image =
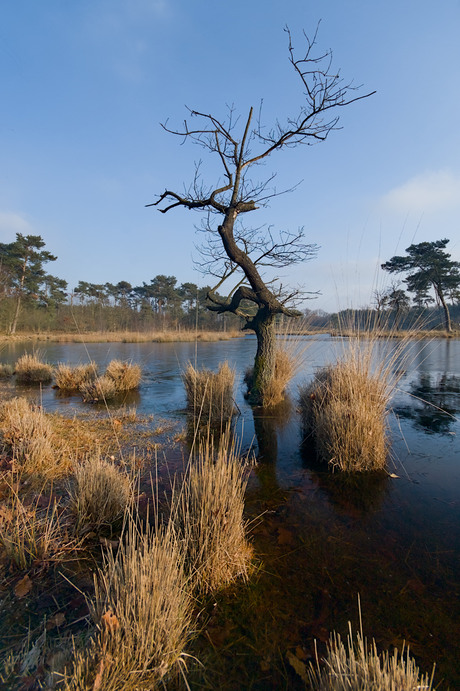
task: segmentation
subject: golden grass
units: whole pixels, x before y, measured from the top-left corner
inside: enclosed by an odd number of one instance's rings
[[[197,590],[205,593],[214,591],[224,587],[239,577],[247,580],[250,570],[253,551],[246,538],[246,526],[244,520],[244,498],[248,475],[248,460],[240,458],[227,430],[216,449],[211,438],[201,444],[196,459],[191,456],[181,488],[174,488],[171,515],[184,544],[188,572]]]
[[[25,354],[18,359],[15,366],[16,381],[24,384],[47,383],[52,380],[53,372],[53,367],[49,364],[41,361],[39,354],[35,353],[33,354]]]
[[[398,379],[393,367],[395,359],[402,350],[398,348],[387,356],[383,355],[375,362],[375,339],[363,342],[358,338],[347,343],[345,352],[336,364],[327,366],[316,373],[313,382],[300,390],[300,408],[305,433],[313,435],[319,459],[342,471],[362,471],[383,469],[386,463],[387,449],[388,405]]]
[[[227,361],[219,366],[218,372],[214,372],[206,368],[197,369],[190,362],[183,376],[186,395],[188,412],[193,415],[194,419],[200,423],[218,424],[225,423],[231,418],[235,411],[233,392],[235,376],[235,371],[229,365]]]
[[[55,450],[53,429],[49,420],[41,408],[29,403],[27,399],[22,397],[9,400],[0,405],[0,430],[2,442],[10,451],[13,457],[15,469],[28,475],[35,474],[46,477],[52,477],[61,473],[61,460]]]
[[[26,569],[34,563],[60,559],[75,547],[75,542],[68,537],[67,528],[64,524],[59,512],[57,504],[50,499],[45,509],[40,507],[40,496],[30,505],[26,506],[19,497],[16,489],[12,484],[8,484],[9,495],[0,508],[0,541],[7,556],[18,569]]]
[[[120,394],[119,390],[117,388],[116,383],[112,378],[105,375],[103,375],[91,381],[83,382],[80,387],[80,391],[84,402],[105,402],[115,398]]]
[[[141,380],[141,369],[139,365],[115,359],[109,363],[106,369],[105,375],[114,381],[117,389],[120,393],[132,390],[138,388]]]
[[[73,670],[67,677],[65,688],[69,690],[104,689],[114,691],[157,688],[164,685],[169,675],[180,670],[185,671],[185,650],[192,619],[192,601],[188,590],[183,566],[184,558],[181,546],[176,538],[171,523],[165,528],[157,527],[155,534],[149,526],[142,535],[133,522],[129,520],[125,535],[116,554],[109,549],[104,555],[104,561],[95,580],[96,591],[94,599],[88,604],[97,627],[97,632],[90,646],[84,651],[76,654]]]
[[[97,365],[93,362],[89,362],[91,363],[79,365],[72,367],[64,363],[59,363],[55,372],[55,383],[58,388],[65,391],[78,391],[83,384],[87,382],[91,382],[97,375]]]
[[[77,528],[89,524],[97,528],[103,525],[110,525],[124,513],[133,495],[132,481],[126,472],[118,468],[111,462],[96,454],[95,456],[86,458],[83,462],[75,465],[73,482],[70,490],[71,508],[77,518]]]
[[[4,379],[8,378],[12,376],[14,372],[14,368],[10,364],[0,363],[0,379]]]
[[[350,622],[346,646],[342,641],[340,635],[334,632],[328,644],[327,654],[323,661],[323,666],[310,664],[310,668],[307,670],[308,686],[313,691],[413,691],[417,689],[429,691],[433,688],[434,667],[431,675],[421,674],[414,659],[410,657],[409,648],[404,653],[404,645],[400,655],[397,649],[391,654],[387,651],[379,655],[374,639],[369,647],[367,641],[359,631],[354,641]]]

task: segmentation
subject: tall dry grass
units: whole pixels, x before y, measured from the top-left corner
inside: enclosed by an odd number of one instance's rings
[[[111,524],[124,514],[133,496],[133,484],[131,479],[125,471],[118,468],[111,462],[96,454],[75,465],[73,481],[69,490],[71,511],[76,515],[77,523],[77,530],[84,526],[89,524],[97,528]]]
[[[49,364],[40,360],[40,353],[28,353],[20,357],[15,364],[16,381],[20,383],[27,384],[47,383],[52,380],[53,372],[53,367]]]
[[[359,471],[383,469],[386,463],[387,453],[388,406],[399,378],[393,364],[402,352],[400,347],[384,351],[383,355],[378,355],[375,338],[367,341],[356,338],[347,343],[345,351],[336,364],[327,366],[317,372],[312,382],[300,390],[300,408],[305,433],[313,436],[318,457],[334,468],[344,471]]]
[[[246,525],[244,519],[244,496],[248,478],[249,460],[241,458],[227,429],[216,447],[211,437],[200,445],[196,458],[191,457],[181,487],[174,488],[171,515],[186,552],[186,562],[188,571],[196,589],[204,593],[218,590],[238,578],[248,579],[253,551],[246,537]]]
[[[318,660],[316,666],[310,663],[310,667],[307,672],[308,686],[313,691],[412,691],[419,690],[429,691],[433,688],[434,666],[431,675],[421,674],[415,660],[411,658],[408,649],[399,654],[396,648],[392,654],[386,651],[379,655],[374,639],[370,646],[362,634],[358,632],[354,641],[350,622],[346,645],[342,641],[340,635],[334,632],[329,641],[326,656],[321,667]]]
[[[181,545],[176,538],[171,523],[164,528],[157,526],[156,533],[148,526],[145,533],[140,533],[134,522],[130,521],[117,553],[107,550],[95,581],[95,597],[89,604],[97,632],[91,645],[84,651],[76,654],[73,670],[68,675],[65,688],[69,690],[106,689],[112,691],[160,688],[169,676],[180,670],[185,674],[185,649],[190,633],[192,617],[192,603],[184,570],[184,557]]]
[[[93,381],[97,375],[97,364],[93,362],[89,362],[91,363],[79,365],[72,367],[64,363],[59,363],[55,372],[55,383],[58,388],[64,391],[78,391],[83,384]]]
[[[225,423],[233,416],[235,409],[233,393],[235,376],[235,371],[229,365],[227,360],[219,366],[218,372],[214,372],[206,368],[198,369],[189,363],[183,377],[186,394],[188,412],[200,423],[215,425]]]

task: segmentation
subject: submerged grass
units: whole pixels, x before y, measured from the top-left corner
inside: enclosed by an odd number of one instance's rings
[[[187,402],[187,411],[192,415],[194,419],[202,424],[208,423],[212,425],[225,423],[231,418],[235,411],[235,407],[233,394],[235,375],[235,371],[229,365],[227,360],[219,366],[218,372],[214,372],[206,368],[198,369],[189,363],[183,377]]]
[[[200,444],[196,457],[191,456],[182,485],[174,490],[171,515],[186,552],[187,569],[197,590],[205,593],[215,591],[224,587],[239,577],[247,579],[250,572],[253,550],[246,537],[246,527],[244,519],[244,498],[248,475],[249,461],[241,458],[228,430],[215,448],[212,438]]]
[[[97,631],[90,646],[85,651],[76,653],[73,670],[67,675],[66,686],[67,690],[105,689],[113,691],[156,688],[164,684],[168,676],[179,671],[185,672],[185,648],[189,637],[192,618],[192,603],[183,566],[184,556],[181,544],[177,539],[170,522],[166,527],[156,526],[156,531],[149,527],[141,534],[133,521],[129,521],[117,553],[110,550],[104,553],[104,559],[95,581],[95,597],[89,604]]]

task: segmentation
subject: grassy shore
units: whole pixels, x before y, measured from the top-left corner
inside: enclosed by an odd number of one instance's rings
[[[240,331],[203,331],[187,330],[179,331],[170,331],[155,331],[143,332],[121,331],[86,332],[82,333],[66,332],[22,332],[12,335],[0,334],[0,343],[32,341],[44,341],[62,343],[106,343],[119,342],[132,343],[155,342],[161,343],[176,342],[194,342],[195,340],[205,342],[213,342],[227,340],[245,335]]]

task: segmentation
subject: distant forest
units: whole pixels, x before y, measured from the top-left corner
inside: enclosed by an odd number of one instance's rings
[[[15,242],[7,244],[0,243],[0,331],[4,333],[60,331],[70,332],[107,331],[139,331],[190,330],[194,329],[223,331],[241,329],[245,320],[230,313],[218,314],[207,309],[209,286],[200,287],[190,282],[179,284],[175,276],[158,275],[136,287],[122,280],[115,284],[107,283],[103,284],[81,281],[70,291],[66,281],[46,273],[44,265],[57,258],[43,248],[45,244],[40,236],[25,236],[17,234]],[[411,328],[436,329],[443,328],[443,311],[435,304],[419,304],[412,307],[408,296],[399,286],[374,294],[373,304],[358,310],[345,310],[332,315],[319,309],[304,309],[304,323],[280,315],[278,327],[288,330],[300,328],[322,330],[357,327],[361,329],[374,327],[407,329]],[[460,320],[460,303],[458,290],[450,294],[449,307],[453,327],[458,329]]]

